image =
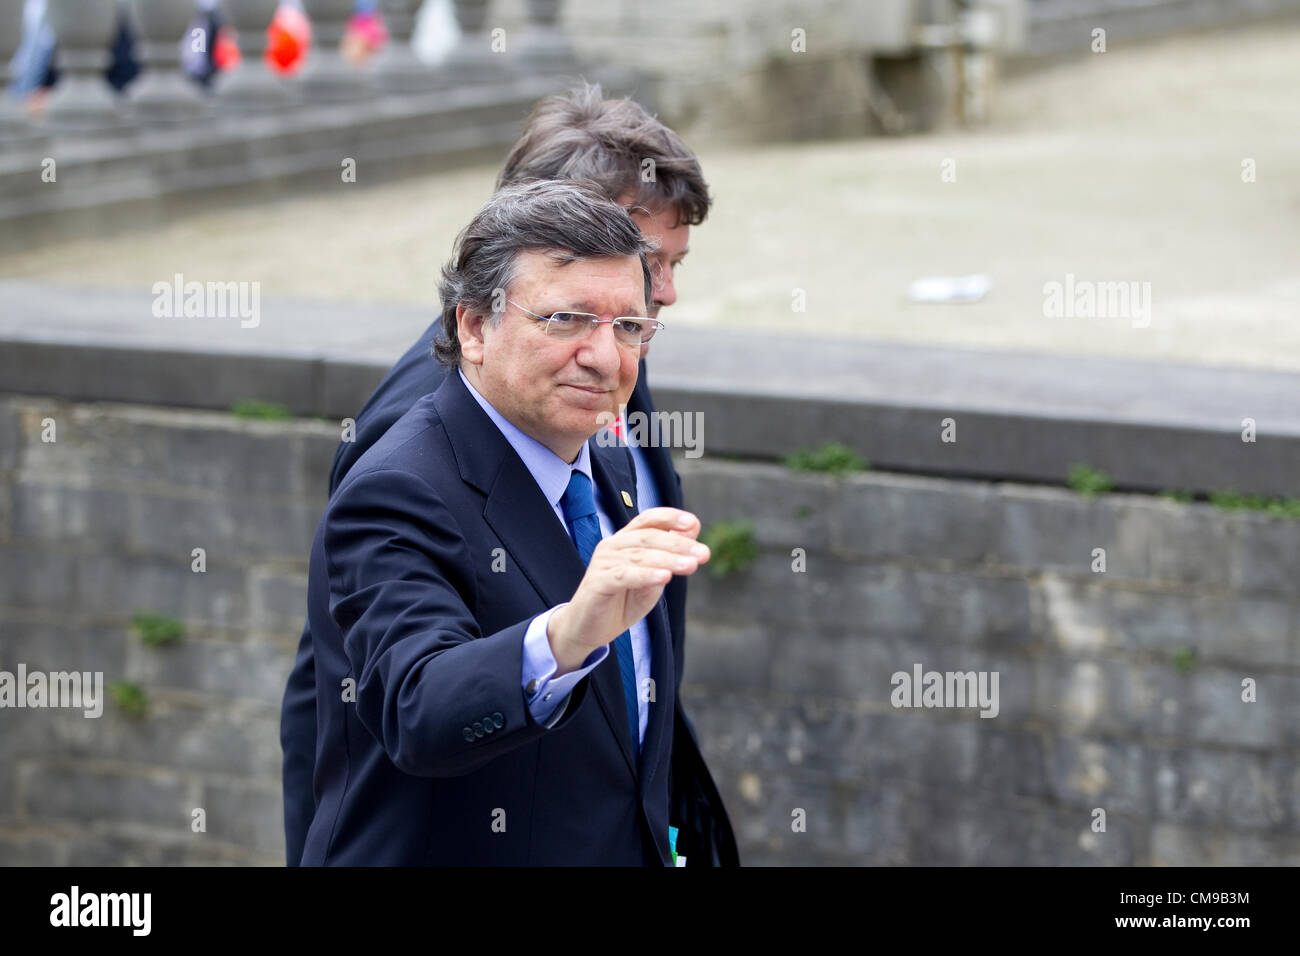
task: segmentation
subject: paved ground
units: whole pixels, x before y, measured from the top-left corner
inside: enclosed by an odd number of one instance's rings
[[[701,145],[701,157],[716,194],[715,213],[692,237],[691,255],[679,276],[680,305],[663,313],[666,323],[734,330],[784,330],[823,336],[1300,370],[1300,101],[1296,100],[1300,21],[1185,37],[1111,51],[1006,82],[988,129],[895,140],[877,139],[755,149]],[[453,238],[491,188],[495,169],[483,168],[378,187],[340,185],[338,193],[264,207],[209,213],[148,235],[77,241],[0,260],[0,275],[141,291],[179,271],[189,279],[262,282],[262,297],[435,306],[437,272]],[[1044,315],[1044,283],[1065,281],[1068,273],[1077,281],[1150,283],[1150,326],[1136,329],[1131,318],[1052,318]],[[917,276],[989,273],[993,291],[973,305],[918,305],[906,300],[907,286]],[[1241,181],[1245,159],[1254,160],[1257,182]],[[956,182],[942,182],[941,168],[955,159]],[[794,312],[791,301],[801,288],[807,311]]]

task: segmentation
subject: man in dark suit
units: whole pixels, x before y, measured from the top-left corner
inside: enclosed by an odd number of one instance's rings
[[[631,398],[642,348],[661,325],[646,316],[653,286],[645,238],[627,213],[588,182],[532,181],[498,190],[462,234],[441,281],[443,319],[434,354],[451,370],[437,390],[418,401],[353,466],[326,508],[313,545],[308,599],[319,713],[316,783],[320,800],[306,839],[302,864],[568,864],[671,865],[674,816],[670,779],[679,676],[663,590],[674,575],[690,575],[709,557],[695,515],[671,507],[636,509],[634,467],[626,449],[588,440]]]
[[[660,244],[650,255],[654,281],[649,317],[676,300],[672,274],[686,254],[690,226],[702,222],[709,208],[708,192],[696,159],[679,138],[631,100],[603,100],[598,86],[584,86],[565,96],[549,97],[537,106],[499,176],[498,187],[529,179],[576,178],[595,181],[608,196],[631,208],[634,221]],[[297,866],[307,828],[317,808],[312,782],[315,763],[316,719],[314,657],[310,625],[305,629],[283,701],[282,726],[287,859]],[[674,717],[673,799],[684,845],[695,846],[690,865],[737,865],[738,861],[734,836],[720,797],[702,757],[693,726],[680,705]],[[437,389],[447,369],[430,358],[439,323],[435,322],[394,366],[355,420],[355,441],[340,443],[330,476],[331,495],[354,464],[419,398]],[[633,449],[638,505],[642,511],[661,504],[682,508],[681,487],[666,447]],[[686,579],[675,576],[665,591],[679,690],[684,656]],[[654,410],[642,360],[628,411],[651,414]]]

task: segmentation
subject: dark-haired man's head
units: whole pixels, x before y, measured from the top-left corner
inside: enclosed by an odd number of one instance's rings
[[[704,222],[712,202],[698,160],[678,135],[630,99],[604,99],[599,85],[587,84],[561,95],[547,97],[538,103],[526,123],[523,133],[511,151],[498,178],[498,188],[531,179],[573,179],[593,182],[607,197],[626,207],[641,230],[658,244],[650,255],[653,289],[648,314],[653,317],[677,300],[673,274],[688,252],[690,226]]]

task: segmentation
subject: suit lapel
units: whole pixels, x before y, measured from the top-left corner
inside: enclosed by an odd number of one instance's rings
[[[469,392],[458,374],[452,373],[436,391],[434,399],[444,423],[458,423],[445,429],[463,479],[485,495],[484,518],[548,608],[569,600],[586,570],[569,536],[522,460]]]
[[[637,774],[643,798],[662,765],[666,767],[664,748],[671,745],[671,724],[675,686],[671,644],[665,601],[662,597],[646,618],[651,654],[651,678],[654,682],[655,696],[649,707],[646,732],[638,761],[633,761],[632,739],[626,716],[621,678],[614,653],[595,671],[601,678],[596,684],[599,699],[630,763],[639,763]],[[626,447],[604,447],[593,439],[590,443],[593,475],[602,498],[602,504],[616,531],[623,528],[636,513],[632,463]],[[634,504],[628,505],[623,498],[624,492]]]
[[[619,530],[636,514],[634,491],[630,469],[630,460],[624,447],[604,446],[593,439],[588,442],[591,455],[592,472],[602,508],[610,519],[615,532]],[[628,720],[621,675],[616,653],[611,644],[609,657],[592,672],[593,684],[598,702],[618,742],[628,766],[634,777],[638,776],[636,758]],[[632,498],[633,504],[630,508],[623,498],[624,491]]]
[[[485,495],[484,518],[548,608],[570,600],[586,570],[571,540],[526,466],[456,374],[450,374],[434,394],[434,402],[444,423],[461,423],[445,430],[462,478]],[[616,531],[626,525],[637,509],[625,505],[622,495],[625,490],[635,503],[632,463],[625,447],[603,447],[593,439],[590,444],[593,477],[604,509]],[[610,654],[588,677],[603,714],[634,779],[638,775],[616,654],[611,646]],[[663,708],[665,682],[671,691],[674,682],[670,677],[666,682],[661,675],[673,673],[663,599],[647,617],[652,653],[651,668],[656,687],[656,703],[650,710],[643,753],[659,754],[665,734],[661,710],[671,719],[672,707]]]
[[[681,509],[683,502],[669,449],[663,444],[640,448],[654,480],[655,490],[662,504]],[[628,403],[628,414],[638,413],[653,417],[655,409],[646,378],[645,361],[641,360],[638,379]]]

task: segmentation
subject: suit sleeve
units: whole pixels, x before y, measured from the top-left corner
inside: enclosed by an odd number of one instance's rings
[[[286,864],[292,868],[299,865],[307,833],[316,808],[313,786],[313,777],[316,743],[316,701],[315,666],[311,633],[308,625],[303,632],[293,667],[288,678],[282,703],[280,736],[283,754],[282,775],[286,841]]]
[[[472,554],[453,515],[437,492],[419,477],[392,469],[362,475],[342,486],[326,513],[322,542],[329,585],[329,613],[341,632],[344,653],[357,684],[356,714],[360,722],[381,744],[388,757],[403,772],[423,776],[455,776],[472,772],[497,756],[551,732],[531,718],[520,682],[524,639],[531,617],[492,634],[482,635],[463,595],[475,602],[477,584]],[[565,712],[553,729],[564,727],[582,702],[588,681],[575,685]]]

